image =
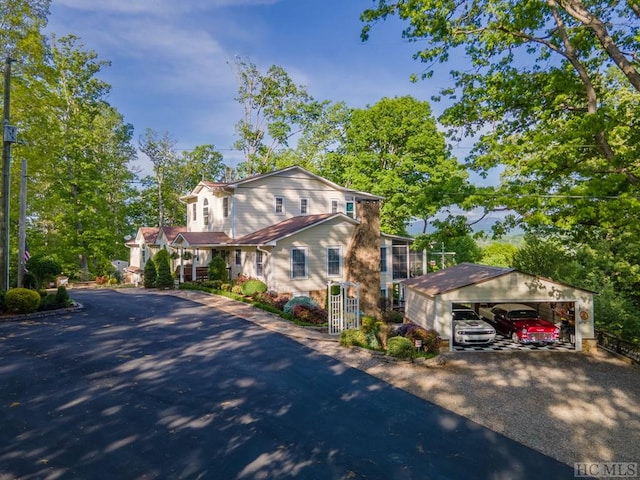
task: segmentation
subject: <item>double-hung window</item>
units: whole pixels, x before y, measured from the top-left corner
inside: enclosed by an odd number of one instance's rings
[[[229,217],[230,207],[230,198],[228,197],[224,197],[223,200],[223,216],[224,218],[228,218]]]
[[[345,214],[351,218],[355,218],[355,202],[353,198],[354,197],[347,197],[345,200]]]
[[[235,264],[236,266],[240,266],[242,263],[242,250],[240,249],[235,249]]]
[[[309,199],[307,198],[300,198],[300,213],[301,215],[305,215],[308,214],[309,204]]]
[[[275,196],[274,199],[274,213],[278,215],[284,215],[285,213],[285,200],[283,196]]]
[[[194,223],[197,219],[197,203],[193,203],[192,206],[192,221],[194,221]]]
[[[257,249],[256,254],[256,276],[260,277],[264,277],[264,252]]]
[[[387,260],[386,256],[387,254],[387,250],[386,246],[382,246],[380,249],[380,272],[382,273],[387,272]]]
[[[328,246],[326,252],[327,250],[327,277],[342,277],[342,263],[341,246]]]
[[[308,264],[307,257],[308,257],[306,248],[293,248],[291,251],[291,279],[303,279],[308,277]]]
[[[203,222],[204,226],[209,224],[209,204],[208,199],[204,199],[203,206]]]
[[[335,199],[332,199],[331,202],[331,213],[337,213],[339,208],[339,200]]]

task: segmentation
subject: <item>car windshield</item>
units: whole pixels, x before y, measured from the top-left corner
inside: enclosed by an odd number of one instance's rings
[[[479,319],[477,315],[473,311],[469,310],[461,310],[457,311],[453,311],[453,319],[456,320],[477,320]]]
[[[509,312],[509,317],[512,319],[533,318],[537,318],[538,316],[537,312],[534,310],[530,310],[526,309],[524,310],[516,310]]]

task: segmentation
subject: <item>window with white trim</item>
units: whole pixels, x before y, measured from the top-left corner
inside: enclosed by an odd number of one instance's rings
[[[327,277],[342,277],[342,263],[341,246],[330,246],[326,248],[327,256]]]
[[[264,277],[264,252],[257,249],[256,254],[256,276],[260,277]]]
[[[309,199],[307,198],[300,198],[300,214],[304,215],[308,214],[309,203]]]
[[[406,246],[403,245],[399,246],[392,246],[392,278],[395,279],[401,278],[404,279],[409,278],[408,271],[408,250]]]
[[[347,197],[345,200],[345,214],[351,218],[355,218],[355,202],[353,198],[354,197]]]
[[[332,199],[331,202],[331,213],[337,213],[339,210],[339,200],[335,199]]]
[[[208,199],[205,198],[203,204],[203,222],[204,226],[209,224],[209,206]]]
[[[292,248],[291,253],[291,279],[303,279],[308,277],[307,250],[306,248]]]
[[[228,218],[229,217],[230,207],[230,198],[228,197],[224,197],[223,200],[223,216],[224,218]]]
[[[280,215],[284,215],[285,213],[285,200],[283,196],[275,196],[274,199],[274,213]]]
[[[197,202],[194,202],[192,205],[192,221],[194,221],[195,222],[197,218]]]

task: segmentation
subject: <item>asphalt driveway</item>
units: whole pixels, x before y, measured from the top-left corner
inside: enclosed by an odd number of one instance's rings
[[[233,315],[180,298],[140,293],[124,295],[108,290],[84,290],[71,293],[86,308],[75,313],[33,321],[0,323],[0,479],[88,478],[123,479],[178,478],[247,479],[276,478],[355,479],[461,479],[573,479],[572,468],[474,422],[335,360],[291,339]]]

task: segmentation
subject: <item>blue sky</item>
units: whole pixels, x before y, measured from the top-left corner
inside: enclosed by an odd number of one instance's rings
[[[410,75],[423,67],[410,56],[418,47],[401,39],[401,25],[396,21],[388,21],[375,28],[370,41],[360,41],[360,12],[375,4],[370,0],[137,0],[53,0],[48,30],[59,36],[72,33],[80,37],[85,47],[113,63],[100,76],[113,86],[108,100],[135,127],[136,139],[147,128],[170,133],[177,139],[179,149],[189,149],[202,144],[213,144],[224,154],[226,163],[234,164],[241,156],[232,150],[235,123],[241,118],[240,106],[235,100],[238,83],[228,62],[236,56],[248,58],[264,72],[271,64],[283,67],[297,84],[304,85],[317,100],[345,101],[350,107],[364,107],[374,104],[382,98],[408,94],[425,101],[449,80],[447,75],[414,84],[409,81]],[[440,105],[433,105],[436,115],[441,110]]]

